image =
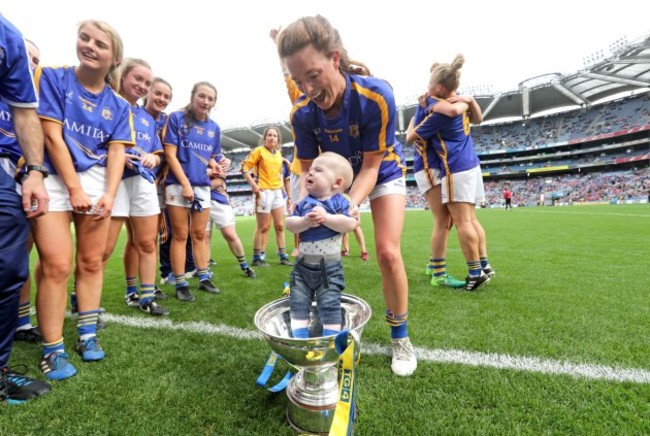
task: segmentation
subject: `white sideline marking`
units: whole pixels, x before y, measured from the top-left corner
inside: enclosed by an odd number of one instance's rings
[[[610,216],[633,217],[650,218],[650,214],[623,213],[617,212],[577,212],[566,210],[536,210],[532,207],[529,208],[523,207],[520,212],[537,213],[549,213],[560,214],[583,215]]]
[[[475,352],[459,350],[431,349],[416,347],[419,362],[444,363],[541,373],[555,375],[566,375],[576,378],[645,384],[650,384],[650,371],[642,369],[614,367],[590,364],[581,364],[531,357]],[[166,319],[144,318],[103,313],[102,319],[109,322],[139,328],[161,329],[226,336],[238,339],[262,339],[262,335],[258,332],[224,325],[216,325],[204,322],[183,322],[175,323]],[[362,354],[391,356],[391,348],[371,343],[362,343]]]

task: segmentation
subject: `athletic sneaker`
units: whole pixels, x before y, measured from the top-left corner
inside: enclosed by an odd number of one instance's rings
[[[489,276],[483,272],[478,276],[472,276],[468,275],[466,278],[466,283],[464,289],[468,291],[474,291],[479,289],[482,285],[487,284],[490,280]]]
[[[251,266],[264,267],[265,267],[269,266],[267,262],[265,260],[261,259],[257,259],[252,261]]]
[[[134,292],[127,294],[125,297],[125,302],[127,306],[132,307],[138,307],[140,304],[139,299],[139,295],[135,292]]]
[[[23,374],[7,368],[6,367],[3,371],[5,379],[6,393],[7,400],[11,402],[11,400],[22,402],[45,394],[51,390],[51,386],[47,383],[40,380],[27,377]]]
[[[431,277],[431,286],[436,287],[462,288],[465,286],[466,282],[461,280],[455,279],[452,275],[447,274],[437,277]]]
[[[105,353],[101,347],[98,340],[96,336],[94,336],[82,341],[83,340],[79,339],[76,346],[77,351],[80,355],[83,361],[97,361],[101,360],[105,358]]]
[[[156,286],[154,290],[154,299],[157,300],[163,300],[167,299],[167,294],[164,293],[161,289]]]
[[[244,275],[249,278],[254,279],[256,278],[256,273],[250,268],[246,268],[244,271]]]
[[[139,305],[140,310],[151,315],[156,316],[166,316],[170,313],[167,309],[156,303],[153,298],[145,303]]]
[[[178,299],[185,302],[191,302],[195,301],[195,298],[191,293],[188,286],[183,286],[179,288],[176,288],[175,294],[177,299]]]
[[[14,341],[19,341],[31,343],[42,343],[42,336],[40,330],[36,327],[31,327],[26,329],[16,330],[14,334]]]
[[[175,285],[176,283],[175,277],[173,273],[170,273],[166,276],[161,278],[161,282],[160,280],[161,285]]]
[[[219,294],[221,291],[212,283],[210,279],[206,279],[199,282],[199,290],[205,291],[206,292],[210,294]]]
[[[433,276],[434,272],[433,274],[433,268],[431,266],[427,266],[425,271],[426,275],[431,276]]]
[[[368,261],[369,257],[369,256],[368,252],[364,251],[363,251],[361,255],[361,260],[364,261]]]
[[[409,376],[414,372],[417,367],[417,358],[413,347],[408,337],[404,338],[392,339],[392,350],[393,352],[391,368],[394,374],[401,376]]]
[[[350,251],[348,249],[345,249],[341,250],[341,251],[340,255],[344,257],[346,256],[350,256]]]
[[[48,380],[64,380],[77,374],[77,370],[70,362],[68,353],[62,352],[53,352],[43,358],[40,363],[40,369]]]
[[[289,260],[288,258],[284,257],[280,259],[280,264],[284,266],[294,266],[294,263]]]
[[[489,265],[484,268],[483,269],[483,273],[485,273],[489,278],[493,278],[496,274],[495,270]]]

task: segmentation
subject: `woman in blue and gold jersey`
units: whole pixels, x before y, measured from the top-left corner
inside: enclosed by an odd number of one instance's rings
[[[126,59],[120,69],[114,88],[130,103],[136,139],[136,145],[128,150],[126,164],[111,219],[111,226],[103,261],[107,262],[114,249],[122,227],[125,221],[128,235],[123,258],[126,281],[125,300],[128,306],[139,307],[143,312],[156,316],[165,316],[169,312],[154,300],[156,270],[157,266],[156,247],[160,209],[155,181],[157,170],[161,163],[163,151],[155,120],[136,102],[147,95],[153,81],[153,75],[150,65],[142,59]],[[137,281],[138,275],[140,279],[140,291],[138,295]]]
[[[281,153],[281,137],[278,127],[267,127],[261,139],[262,143],[248,154],[242,164],[242,174],[250,186],[255,197],[256,228],[254,233],[252,266],[267,266],[264,255],[268,239],[268,235],[272,220],[274,227],[278,251],[280,258],[280,264],[291,266],[286,250],[284,231],[285,198],[284,197],[283,157]],[[255,172],[255,178],[250,172]]]
[[[47,188],[51,196],[50,213],[35,222],[33,233],[42,266],[42,278],[39,283],[36,301],[38,319],[43,334],[43,358],[40,367],[48,379],[62,380],[75,375],[76,371],[64,350],[63,329],[67,284],[72,267],[72,237],[70,229],[70,219],[74,222],[76,238],[76,287],[79,317],[78,323],[79,339],[77,349],[83,361],[97,361],[105,357],[95,334],[103,281],[102,259],[107,238],[113,204],[125,165],[125,148],[135,144],[129,103],[114,92],[108,84],[116,67],[122,62],[123,44],[117,32],[107,23],[96,21],[83,21],[78,28],[76,50],[79,63],[76,67],[46,68],[37,71],[37,82],[40,93],[40,105],[38,110],[44,132],[47,155],[46,163],[53,175],[47,179]]]
[[[165,202],[172,228],[171,262],[176,284],[176,297],[182,301],[192,301],[196,300],[189,290],[189,285],[185,277],[186,243],[189,234],[192,240],[195,262],[200,283],[199,289],[212,294],[221,293],[211,282],[208,267],[208,255],[205,240],[205,229],[209,218],[210,198],[210,177],[221,174],[223,169],[217,162],[224,159],[221,150],[221,131],[219,125],[208,116],[216,104],[217,90],[213,85],[207,82],[198,82],[192,89],[190,103],[182,110],[171,113],[163,130],[163,143],[169,172],[165,180]]]
[[[291,115],[291,120],[298,157],[304,177],[313,161],[321,151],[330,151],[343,155],[352,165],[356,177],[348,194],[357,206],[369,196],[375,231],[377,258],[382,275],[382,288],[386,306],[386,319],[390,326],[393,349],[392,371],[397,375],[408,376],[416,369],[417,359],[407,331],[408,301],[408,282],[401,254],[400,240],[404,222],[406,198],[405,181],[405,166],[400,144],[395,137],[397,116],[393,93],[389,83],[376,78],[355,74],[359,72],[369,73],[368,69],[349,58],[338,31],[322,16],[302,18],[292,23],[280,32],[277,43],[278,51],[295,83],[304,95],[294,105]]]
[[[457,230],[461,248],[468,266],[465,289],[472,291],[487,283],[494,272],[487,259],[487,248],[485,232],[476,217],[475,205],[483,201],[485,197],[480,164],[470,132],[470,121],[466,112],[452,118],[434,111],[439,100],[455,97],[460,81],[460,69],[464,63],[464,57],[458,54],[451,64],[442,63],[434,66],[431,73],[428,92],[433,101],[429,106],[423,119],[415,118],[415,128],[409,130],[407,141],[422,140],[438,154],[442,179],[442,188],[441,193],[442,203],[446,204]]]

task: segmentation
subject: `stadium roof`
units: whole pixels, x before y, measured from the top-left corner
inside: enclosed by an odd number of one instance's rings
[[[582,70],[570,74],[550,73],[526,79],[521,82],[516,90],[496,94],[468,89],[460,89],[461,93],[474,95],[483,112],[484,123],[492,123],[534,117],[558,111],[587,107],[595,103],[627,93],[631,93],[650,88],[650,34],[636,41],[611,48],[611,57],[596,56],[588,60],[589,65]],[[222,131],[222,146],[223,150],[248,149],[257,146],[265,128],[271,124],[233,128]],[[406,130],[408,122],[415,112],[415,103],[399,107],[398,129],[402,132]],[[283,145],[291,143],[292,139],[290,124],[286,121],[280,125]]]

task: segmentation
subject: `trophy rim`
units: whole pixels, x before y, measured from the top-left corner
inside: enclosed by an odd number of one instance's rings
[[[273,301],[266,304],[256,311],[254,318],[254,323],[258,331],[269,340],[276,342],[280,342],[300,347],[301,346],[313,345],[316,340],[323,339],[328,342],[333,339],[336,335],[318,337],[304,338],[293,338],[274,334],[267,331],[264,316],[275,311],[279,308],[288,306],[289,297],[284,297]],[[341,305],[350,304],[361,308],[360,312],[364,314],[364,316],[359,324],[350,329],[361,333],[363,329],[369,321],[372,315],[372,310],[369,304],[361,298],[351,294],[341,293]]]

